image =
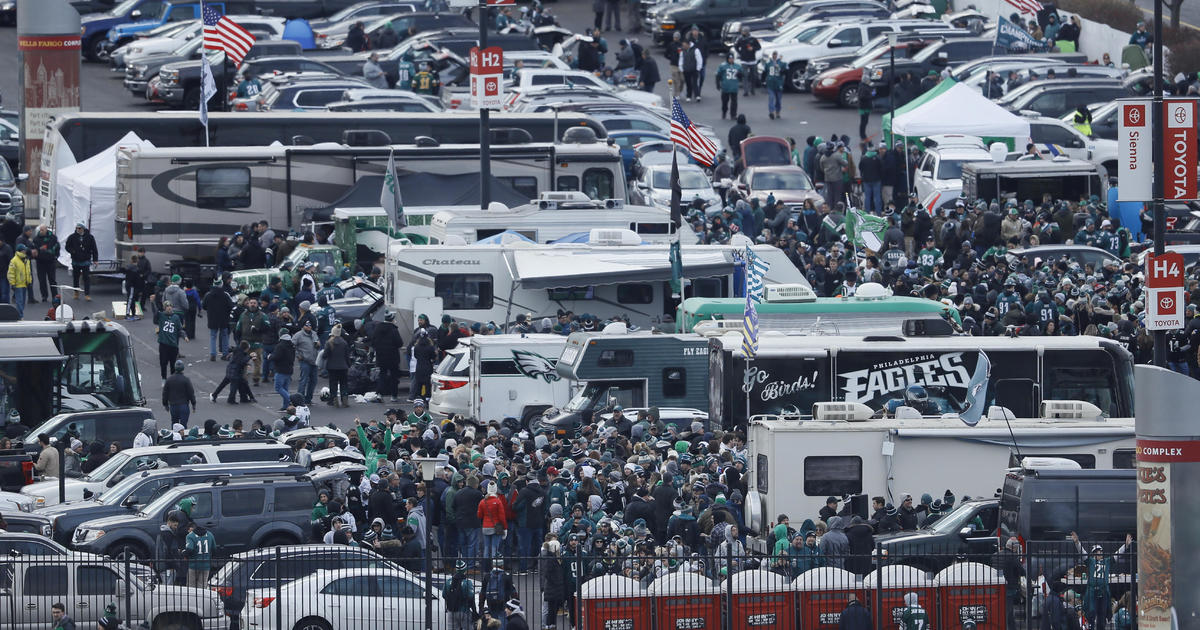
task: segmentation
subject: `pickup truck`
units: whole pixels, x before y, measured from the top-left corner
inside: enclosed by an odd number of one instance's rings
[[[291,288],[294,284],[296,271],[304,264],[316,262],[318,277],[328,267],[332,267],[337,275],[347,263],[342,249],[332,245],[300,245],[278,265],[272,268],[239,270],[232,273],[232,286],[240,293],[256,295],[267,288],[272,278],[282,278],[284,287]]]
[[[81,33],[82,51],[86,59],[93,62],[105,60],[110,50],[108,36],[109,31],[119,26],[142,22],[154,22],[148,28],[178,19],[195,19],[199,14],[199,2],[172,3],[161,0],[126,0],[109,11],[87,15],[81,19]],[[254,12],[253,2],[246,0],[228,0],[215,4],[222,13],[231,8],[231,2],[238,1],[237,7],[248,13]]]
[[[146,98],[153,102],[162,102],[173,108],[197,109],[199,104],[201,73],[201,62],[198,56],[183,60],[175,60],[162,63],[154,75],[146,74],[148,81],[145,93]],[[268,56],[300,54],[300,44],[291,40],[273,40],[271,41],[256,41],[247,54],[243,62],[253,59]],[[224,66],[230,90],[236,86],[232,78],[240,71],[227,59]],[[219,88],[221,83],[227,81],[221,77],[221,68],[213,67],[214,76]],[[219,110],[221,101],[217,99],[210,103],[210,108]]]
[[[973,561],[988,564],[991,556],[998,552],[999,501],[995,499],[965,501],[952,511],[944,515],[930,526],[914,531],[877,535],[875,539],[882,558],[881,564],[905,563],[932,572],[937,572],[949,565],[957,556],[964,556]]]
[[[994,49],[994,37],[973,37],[972,38],[950,39],[928,46],[911,58],[894,60],[895,76],[899,77],[910,71],[918,81],[932,71],[938,73],[947,66],[951,67],[970,60],[990,54]],[[886,97],[890,94],[891,76],[890,59],[880,59],[863,68],[862,78],[868,81],[875,90],[875,102],[886,102]]]
[[[107,45],[106,56],[119,47],[133,40],[139,33],[143,33],[168,23],[196,20],[201,18],[201,5],[197,2],[170,2],[160,13],[149,15],[143,14],[135,21],[114,26],[106,33]],[[225,6],[223,2],[213,2],[206,5],[221,14],[225,14]]]
[[[122,563],[85,553],[69,553],[51,563],[36,558],[28,561],[10,555],[0,562],[0,609],[13,612],[14,617],[3,624],[7,630],[32,630],[46,627],[52,602],[69,602],[69,613],[79,628],[96,628],[107,605],[116,602],[120,617],[127,619],[129,628],[141,625],[151,628],[189,628],[195,630],[222,630],[227,623],[222,602],[217,594],[209,589],[180,587],[149,583],[127,570]]]
[[[774,0],[694,0],[690,2],[660,4],[644,12],[643,25],[644,29],[651,33],[655,43],[661,45],[671,40],[675,32],[687,33],[692,26],[697,26],[710,44],[710,52],[714,52],[721,44],[721,33],[726,22],[738,19],[748,15],[762,15],[769,11],[778,3]]]
[[[6,450],[0,452],[0,489],[7,491],[17,491],[23,486],[33,482],[33,456],[23,450]],[[1,508],[4,503],[0,503]]]

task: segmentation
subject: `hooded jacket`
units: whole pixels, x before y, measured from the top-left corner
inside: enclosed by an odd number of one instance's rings
[[[828,523],[829,529],[820,541],[820,553],[826,560],[826,565],[838,568],[845,568],[845,561],[850,549],[849,542],[844,530],[844,522],[841,516],[832,516]]]
[[[285,333],[281,334],[272,351],[270,357],[273,369],[276,373],[291,376],[294,367],[296,352],[291,336]]]
[[[295,356],[303,363],[316,364],[318,355],[320,342],[315,330],[304,331],[303,328],[291,337],[291,341],[295,351]]]
[[[496,494],[489,494],[480,501],[476,510],[476,515],[480,519],[483,528],[508,528],[508,523],[506,513],[506,507],[503,500]]]
[[[70,256],[73,264],[78,266],[98,260],[98,252],[96,242],[94,236],[85,228],[82,235],[73,231],[68,237],[66,241],[66,249]]]
[[[193,571],[210,571],[213,552],[215,548],[215,539],[213,534],[197,523],[194,530],[187,535],[186,541],[185,554],[188,559],[188,570]]]

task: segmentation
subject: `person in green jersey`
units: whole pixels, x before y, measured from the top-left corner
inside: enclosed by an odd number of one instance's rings
[[[156,332],[159,349],[159,361],[161,377],[165,382],[168,375],[168,367],[173,366],[179,355],[179,342],[181,335],[186,342],[187,338],[184,330],[183,321],[179,314],[175,313],[172,304],[164,301],[164,308],[156,314],[155,319]]]
[[[924,276],[932,276],[935,267],[943,264],[943,252],[935,246],[934,238],[931,235],[926,241],[925,247],[919,251],[917,258],[920,273]]]
[[[716,69],[716,77],[721,95],[722,119],[728,114],[730,118],[737,118],[738,96],[742,75],[741,65],[734,62],[734,53],[729,53],[725,62]]]
[[[919,605],[919,600],[918,595],[914,592],[909,592],[904,597],[905,606],[900,619],[899,630],[929,630],[929,621],[928,616],[924,608]]]

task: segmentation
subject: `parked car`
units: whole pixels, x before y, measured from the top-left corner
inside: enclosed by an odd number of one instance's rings
[[[123,450],[132,447],[134,436],[141,430],[145,420],[154,418],[153,411],[145,407],[120,407],[61,413],[48,419],[40,425],[32,429],[19,440],[25,452],[35,456],[42,450],[36,437],[43,433],[55,439],[62,439],[69,432],[78,435],[80,439],[88,441],[98,441],[105,444],[118,443]]]
[[[372,87],[364,80],[320,73],[315,73],[309,77],[305,72],[293,76],[285,75],[274,77],[264,85],[262,91],[255,97],[234,99],[232,103],[232,111],[309,111],[322,110],[330,103],[340,101],[345,91],[349,89]]]
[[[994,37],[971,37],[949,39],[927,47],[910,59],[896,60],[894,64],[896,77],[910,71],[914,77],[923,77],[931,71],[940,72],[944,67],[956,65],[991,53],[994,49]],[[890,94],[892,62],[888,59],[880,59],[865,67],[863,74],[875,89],[875,98],[883,98]]]
[[[697,2],[683,3],[664,3],[649,10],[643,17],[643,29],[651,35],[655,44],[663,44],[671,39],[675,32],[686,33],[695,25],[709,42],[717,43],[721,41],[721,31],[726,22],[747,15],[760,15],[769,10],[775,5],[774,0],[701,0]]]
[[[743,26],[753,32],[779,29],[801,14],[826,9],[834,9],[873,8],[887,10],[886,4],[872,0],[789,0],[778,5],[765,14],[743,16],[742,18],[726,22],[722,29],[721,42],[727,48],[731,47],[740,36]]]
[[[1100,101],[1113,100],[1133,95],[1120,81],[1104,79],[1078,79],[1056,78],[1030,82],[1004,96],[998,103],[1015,112],[1029,110],[1050,117],[1058,117],[1072,111],[1078,106]]]
[[[630,192],[631,203],[670,210],[671,193],[670,178],[672,165],[668,164],[646,167],[636,180]],[[710,179],[701,167],[691,164],[678,164],[679,184],[682,194],[681,199],[684,206],[690,206],[695,199],[700,199],[708,215],[719,212],[721,208],[721,200],[714,191]]]
[[[803,209],[805,201],[810,200],[819,206],[823,200],[811,180],[802,168],[795,166],[757,166],[745,169],[738,179],[738,187],[750,197],[757,198],[764,204],[771,195],[791,212],[798,212]]]
[[[124,559],[140,560],[150,558],[160,527],[184,498],[192,499],[191,519],[212,531],[216,540],[213,557],[225,557],[251,549],[296,544],[308,540],[311,534],[311,512],[317,497],[317,481],[321,472],[298,478],[251,478],[220,480],[209,483],[178,486],[164,493],[137,513],[112,516],[84,522],[76,530],[72,540],[73,549]]]
[[[160,101],[175,109],[197,109],[199,104],[201,77],[201,65],[200,58],[163,64],[157,74],[158,85],[154,85],[154,76],[147,84],[147,100]],[[257,41],[247,54],[243,64],[249,63],[259,57],[289,55],[299,55],[299,44],[291,40]],[[209,60],[215,74],[220,70],[221,54],[210,52]],[[223,70],[231,79],[236,76],[239,70],[226,60]],[[231,82],[228,87],[233,88],[237,84]]]
[[[875,540],[880,554],[880,562],[884,564],[907,564],[931,572],[937,572],[945,568],[956,558],[963,558],[969,561],[987,563],[998,550],[999,500],[987,499],[964,502],[929,526],[917,530],[876,536]]]
[[[955,134],[932,136],[928,142],[934,145],[928,147],[918,162],[914,178],[914,188],[919,198],[924,198],[935,192],[950,191],[959,191],[962,187],[962,165],[968,162],[992,162],[992,157],[980,138]]]

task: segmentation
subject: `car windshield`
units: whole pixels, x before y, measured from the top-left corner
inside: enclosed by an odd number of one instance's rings
[[[129,455],[125,453],[119,453],[109,458],[106,462],[94,470],[88,475],[84,477],[85,481],[93,482],[102,481],[108,478],[123,467],[130,459]]]
[[[125,478],[111,488],[103,492],[100,496],[94,499],[105,505],[112,506],[120,505],[135,489],[135,488],[146,480],[140,475],[133,475]]]
[[[888,51],[888,46],[878,48],[873,48],[868,52],[860,56],[852,63],[850,67],[856,69],[861,69],[884,54]],[[903,57],[903,49],[897,47],[897,57]]]
[[[187,57],[194,53],[202,43],[202,39],[194,38],[185,41],[175,47],[175,49],[170,53],[175,56]]]
[[[603,397],[609,386],[603,383],[590,383],[574,397],[563,407],[563,411],[568,412],[577,412],[593,408],[599,399]]]
[[[957,180],[961,180],[962,176],[962,169],[964,164],[974,162],[986,162],[991,160],[983,159],[966,159],[962,160],[948,159],[943,159],[939,161],[937,179],[945,181]]]
[[[124,0],[124,1],[112,9],[108,14],[115,16],[125,16],[135,8],[142,0]]]
[[[752,188],[758,190],[784,189],[789,190],[812,190],[812,185],[807,175],[801,171],[795,172],[765,172],[755,174],[752,179]]]
[[[814,40],[819,35],[830,28],[826,26],[817,26],[802,30],[795,36],[794,41],[800,43],[806,43]]]
[[[14,181],[14,176],[6,160],[0,160],[0,185],[11,185]]]
[[[680,169],[679,176],[679,184],[681,189],[698,189],[709,188],[710,185],[705,175],[700,170]],[[670,172],[666,170],[659,170],[654,172],[652,186],[657,189],[665,189],[670,187]]]
[[[159,514],[172,507],[184,498],[186,494],[179,492],[168,492],[161,495],[142,508],[141,514],[150,515]]]
[[[953,511],[937,520],[933,525],[927,528],[931,531],[939,534],[957,532],[972,516],[976,510],[976,506],[969,504],[962,504]]]

